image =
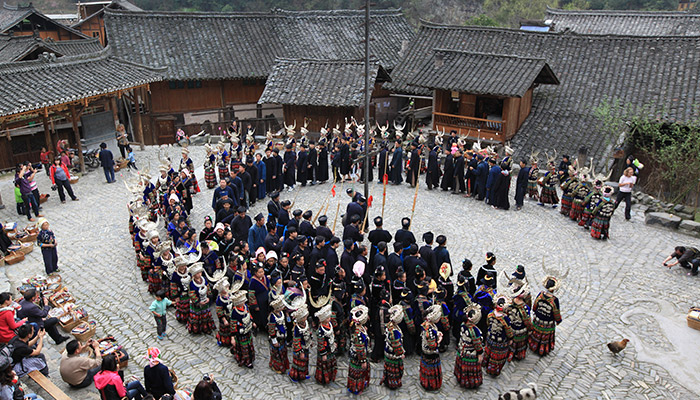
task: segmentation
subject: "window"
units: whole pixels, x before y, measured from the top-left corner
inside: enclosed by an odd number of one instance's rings
[[[93,38],[101,36],[100,35],[100,33],[98,32],[93,32],[92,35]]]

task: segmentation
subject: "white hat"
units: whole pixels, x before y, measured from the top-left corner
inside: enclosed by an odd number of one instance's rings
[[[156,237],[159,237],[159,232],[156,230],[152,230],[147,233],[147,236],[149,241]]]
[[[427,311],[426,320],[432,323],[437,323],[442,315],[442,308],[441,306],[436,304],[429,307]]]
[[[214,229],[215,231],[221,229],[221,230],[225,230],[225,225],[223,223],[219,222],[220,223],[217,223]]]
[[[324,321],[331,318],[332,316],[332,304],[330,303],[324,306],[318,311],[315,313],[316,319],[317,317],[319,321]]]
[[[189,273],[193,276],[196,275],[196,274],[204,271],[203,264],[202,262],[194,262],[188,269]]]
[[[179,202],[179,198],[178,197],[175,193],[172,193],[169,198],[169,200],[174,200],[175,202]]]
[[[369,317],[368,310],[367,306],[363,305],[358,305],[360,306],[356,306],[350,310],[351,315],[353,320],[359,323],[364,325],[367,321]]]
[[[295,310],[291,315],[294,319],[294,320],[298,322],[308,317],[309,314],[308,309],[306,305],[304,305]]]
[[[270,258],[278,259],[277,253],[273,250],[269,250],[266,255],[266,259],[272,259]]]
[[[247,300],[247,293],[249,293],[245,290],[238,290],[231,298],[231,300],[234,306],[238,306],[244,304]]]
[[[389,311],[389,318],[393,323],[398,324],[403,320],[404,314],[404,310],[402,305],[398,304],[397,304],[388,309],[388,313]]]

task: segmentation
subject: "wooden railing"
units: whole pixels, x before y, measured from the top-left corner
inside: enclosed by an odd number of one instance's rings
[[[493,140],[501,142],[505,141],[505,129],[506,121],[491,120],[457,115],[433,112],[433,124],[435,130],[445,130],[449,133],[451,130],[455,130],[459,136],[465,136]]]

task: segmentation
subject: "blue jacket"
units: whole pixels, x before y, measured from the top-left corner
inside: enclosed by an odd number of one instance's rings
[[[493,187],[493,185],[497,182],[500,172],[501,174],[501,169],[498,165],[494,165],[489,171],[487,180],[486,184],[486,188],[489,189]]]
[[[103,168],[111,168],[114,166],[113,155],[111,151],[107,149],[102,149],[99,154],[99,159]]]
[[[255,253],[256,250],[261,247],[264,247],[265,239],[267,235],[267,230],[265,226],[259,226],[255,224],[249,228],[248,233],[248,242],[251,253]]]
[[[488,166],[486,162],[487,161],[481,161],[476,168],[474,173],[477,178],[477,183],[481,185],[485,186],[486,184],[488,173]]]
[[[217,201],[224,195],[228,195],[229,199],[230,199],[236,204],[238,203],[238,199],[235,197],[235,193],[231,187],[227,185],[223,190],[219,185],[216,189],[213,196],[212,203],[212,208],[215,209]]]

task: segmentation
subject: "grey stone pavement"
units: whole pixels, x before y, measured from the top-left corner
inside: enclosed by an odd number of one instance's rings
[[[392,393],[379,385],[383,364],[372,364],[371,385],[362,398],[457,398],[494,399],[505,390],[525,387],[527,382],[537,382],[541,399],[700,399],[700,347],[700,332],[687,328],[685,316],[690,306],[698,305],[698,277],[687,277],[682,269],[667,270],[660,265],[676,244],[699,246],[698,239],[644,225],[642,213],[634,212],[632,222],[625,222],[620,211],[613,219],[610,241],[597,241],[577,225],[550,208],[542,208],[528,201],[522,211],[498,211],[474,200],[437,191],[428,192],[421,181],[412,230],[419,234],[428,230],[447,235],[452,261],[458,267],[465,256],[480,266],[488,250],[498,255],[497,269],[512,272],[516,264],[524,264],[535,295],[547,270],[565,276],[559,295],[564,320],[558,327],[556,348],[550,355],[541,358],[529,352],[525,360],[507,364],[499,378],[484,377],[484,384],[477,390],[462,390],[453,376],[454,349],[442,355],[444,384],[438,393],[425,393],[418,380],[419,359],[410,356],[405,362],[404,387]],[[38,180],[41,191],[53,194],[43,210],[58,238],[59,265],[66,285],[99,325],[97,336],[114,335],[132,356],[126,374],[141,377],[146,347],[159,346],[164,363],[175,370],[183,385],[193,387],[206,372],[214,375],[226,399],[290,399],[354,397],[346,392],[347,359],[340,359],[337,383],[323,387],[313,382],[295,383],[269,370],[267,340],[261,335],[255,339],[256,354],[255,369],[238,369],[227,349],[217,347],[213,335],[191,336],[169,311],[169,338],[157,341],[154,321],[147,309],[152,300],[137,270],[127,228],[127,191],[122,182],[128,174],[117,173],[117,184],[107,185],[100,169],[86,174],[74,188],[81,201],[60,204],[43,171]],[[386,229],[395,232],[402,216],[410,216],[414,190],[405,186],[387,186]],[[22,263],[0,268],[0,286],[16,285],[20,280],[44,271],[39,249],[34,251]],[[330,183],[283,193],[282,198],[296,199],[295,208],[318,210],[331,187]],[[57,371],[60,347],[49,342],[45,351],[50,358],[51,378],[74,399],[99,399],[94,388],[75,391],[63,384]],[[0,212],[0,220],[26,224],[26,219],[15,214],[10,177],[0,177],[0,192],[7,207]],[[194,226],[201,229],[204,216],[210,214],[211,191],[205,189],[195,197]],[[136,152],[138,166],[156,172],[158,165],[156,148]],[[610,354],[604,344],[624,337],[632,339],[627,349],[616,357]],[[373,181],[369,187],[374,200],[371,216],[381,214],[382,186]],[[198,166],[203,162],[203,148],[193,148],[192,156]],[[338,197],[332,200],[328,210],[331,228]],[[257,203],[251,210],[253,215],[265,208],[266,201]],[[342,213],[348,199],[338,187]],[[171,159],[179,161],[179,148],[170,148]],[[197,174],[203,186],[203,173],[200,166]]]

